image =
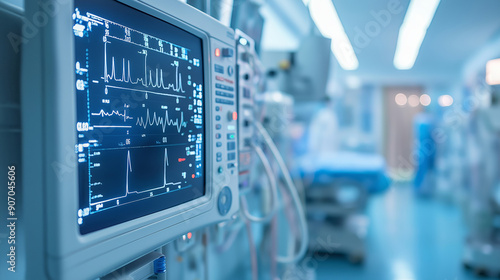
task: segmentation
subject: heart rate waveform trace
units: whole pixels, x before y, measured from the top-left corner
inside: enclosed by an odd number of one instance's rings
[[[165,209],[204,195],[204,78],[202,60],[202,40],[192,34],[169,24],[136,11],[134,17],[119,16],[133,12],[119,13],[115,11],[130,8],[116,3],[101,4],[98,0],[77,0],[74,14],[75,62],[78,143],[76,149],[79,165],[79,202],[78,220],[81,232],[85,233]],[[94,7],[105,6],[99,10]]]

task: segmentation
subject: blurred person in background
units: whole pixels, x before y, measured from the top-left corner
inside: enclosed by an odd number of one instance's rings
[[[427,111],[423,111],[415,116],[414,123],[415,147],[415,155],[417,159],[416,170],[414,181],[415,190],[420,194],[424,195],[428,195],[432,194],[434,187],[436,144],[433,138],[432,134],[435,127],[435,121],[433,115]]]
[[[334,110],[334,103],[330,96],[325,96],[323,106],[313,118],[310,125],[309,131],[308,152],[311,154],[316,155],[332,153],[338,151],[339,147],[339,136],[338,138],[339,126],[337,116]]]

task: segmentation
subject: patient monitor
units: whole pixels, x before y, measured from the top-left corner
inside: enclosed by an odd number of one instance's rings
[[[24,205],[26,216],[28,279],[90,279],[100,277],[162,246],[171,240],[192,230],[228,219],[238,210],[237,119],[235,96],[235,51],[234,32],[208,16],[179,1],[173,0],[54,0],[34,1],[26,0],[26,18],[39,23],[37,33],[25,42],[23,62],[22,118],[23,138],[23,169],[26,195]]]

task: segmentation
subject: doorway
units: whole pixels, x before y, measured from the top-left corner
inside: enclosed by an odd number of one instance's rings
[[[386,87],[384,90],[385,123],[384,128],[385,142],[384,152],[391,177],[402,180],[409,180],[413,177],[415,166],[412,156],[414,147],[414,117],[422,111],[422,106],[420,102],[420,98],[422,91],[422,87]]]

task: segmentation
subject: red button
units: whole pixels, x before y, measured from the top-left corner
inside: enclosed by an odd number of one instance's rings
[[[221,53],[220,49],[218,48],[216,48],[215,51],[215,55],[216,57],[220,57]]]
[[[232,113],[232,118],[233,120],[237,120],[238,115],[236,111]]]

